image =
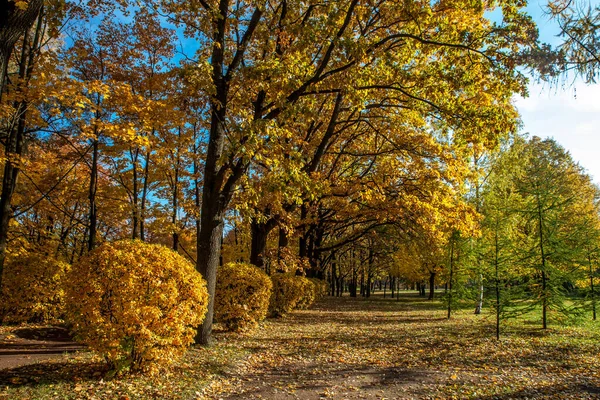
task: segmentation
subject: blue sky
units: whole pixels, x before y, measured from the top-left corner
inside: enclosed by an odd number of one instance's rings
[[[551,85],[531,82],[529,86],[529,98],[515,97],[515,103],[521,115],[523,124],[522,131],[536,136],[553,138],[571,153],[573,157],[593,178],[594,182],[600,184],[600,84],[587,85],[580,80],[566,77],[562,83]],[[542,41],[555,45],[561,42],[556,36],[559,31],[558,26],[543,14],[543,8],[547,2],[533,0],[528,7],[529,12],[538,24]]]

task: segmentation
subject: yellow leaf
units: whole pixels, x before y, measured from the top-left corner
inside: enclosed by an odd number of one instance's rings
[[[27,9],[28,7],[28,2],[26,1],[20,0],[22,1],[16,1],[15,4],[16,7],[23,11]]]

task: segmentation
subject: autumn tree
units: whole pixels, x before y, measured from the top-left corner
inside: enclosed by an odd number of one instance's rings
[[[6,249],[8,240],[9,222],[13,215],[11,207],[21,167],[22,157],[25,152],[28,131],[35,124],[28,120],[31,115],[30,109],[38,96],[30,96],[30,85],[34,76],[34,70],[39,60],[43,44],[43,35],[48,23],[42,11],[42,1],[35,1],[27,2],[23,1],[15,2],[3,2],[2,23],[0,33],[1,70],[0,79],[0,116],[2,123],[2,128],[0,132],[3,148],[2,162],[3,166],[2,185],[0,196],[0,286],[1,288],[3,266],[6,255]],[[16,56],[12,61],[13,68],[9,68],[16,42],[21,38],[21,43]],[[30,29],[35,20],[34,28]]]

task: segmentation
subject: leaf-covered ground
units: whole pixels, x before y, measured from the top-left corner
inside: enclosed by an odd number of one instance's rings
[[[553,326],[547,331],[540,330],[536,320],[522,319],[511,323],[500,342],[495,340],[492,316],[474,316],[471,309],[458,312],[449,321],[438,303],[420,299],[406,292],[399,301],[377,295],[370,299],[326,298],[309,310],[295,312],[281,319],[269,320],[251,334],[243,335],[216,332],[216,345],[208,349],[194,349],[169,372],[153,378],[140,376],[105,380],[102,364],[88,353],[71,354],[62,358],[0,371],[0,399],[135,399],[252,398],[275,399],[362,399],[425,399],[429,398],[492,399],[573,399],[600,398],[600,330],[592,322],[566,327]]]

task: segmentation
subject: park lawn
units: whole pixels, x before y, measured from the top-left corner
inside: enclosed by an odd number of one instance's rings
[[[296,311],[283,318],[268,320],[253,332],[243,335],[216,331],[214,347],[191,349],[185,358],[163,374],[155,377],[132,376],[105,379],[101,361],[85,352],[64,360],[45,362],[0,372],[0,399],[134,399],[253,398],[274,399],[443,398],[477,399],[548,398],[600,398],[600,330],[596,321],[570,321],[565,325],[553,324],[547,331],[541,330],[535,313],[507,322],[500,341],[495,340],[494,316],[489,311],[476,317],[470,307],[455,312],[449,321],[441,302],[422,299],[412,292],[402,292],[400,300],[384,298],[378,293],[369,299],[344,297],[323,299],[309,310]],[[15,328],[1,327],[4,332]]]

